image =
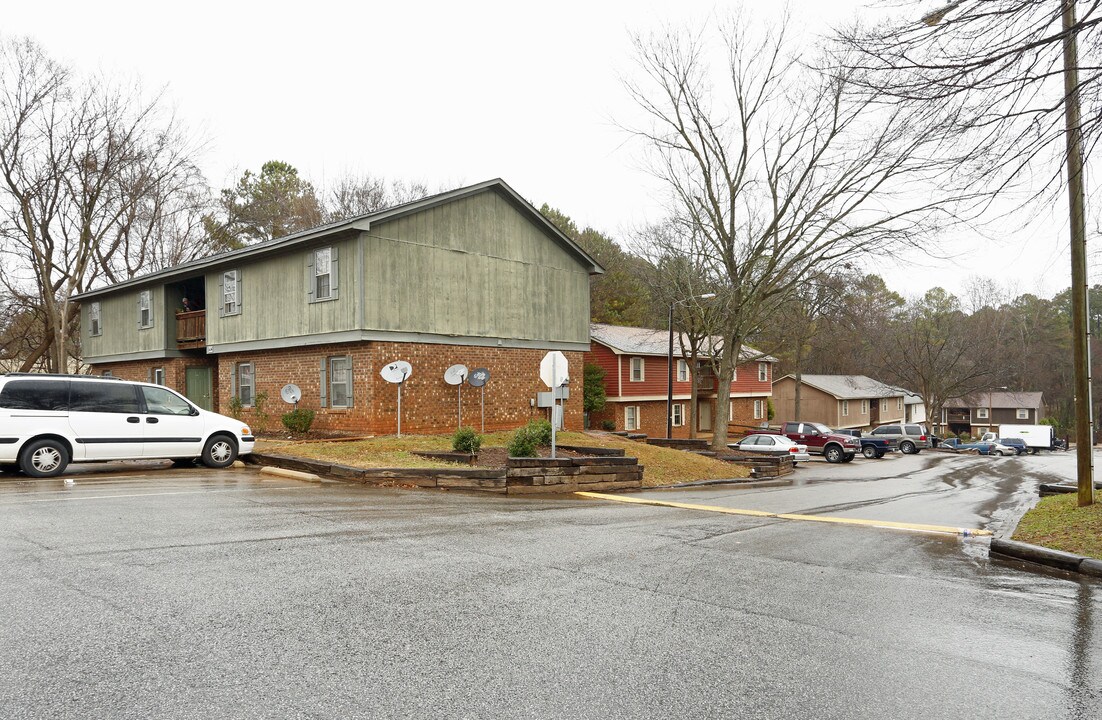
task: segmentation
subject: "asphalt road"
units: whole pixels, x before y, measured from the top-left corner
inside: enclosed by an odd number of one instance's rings
[[[523,499],[264,479],[254,471],[156,470],[73,475],[73,482],[0,479],[0,718],[213,718],[355,717],[576,718],[1097,718],[1102,716],[1102,584],[988,558],[983,539],[733,515],[573,498]],[[694,503],[987,527],[1006,521],[1036,482],[1068,474],[1072,455],[1013,458],[940,458],[924,455],[799,468],[794,487],[655,491],[645,494]]]

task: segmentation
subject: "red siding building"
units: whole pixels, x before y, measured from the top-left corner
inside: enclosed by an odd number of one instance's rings
[[[668,363],[668,332],[663,330],[595,324],[591,328],[591,351],[585,354],[585,362],[600,366],[605,372],[604,382],[607,399],[606,409],[590,414],[590,427],[596,429],[611,424],[617,430],[638,431],[653,437],[666,437],[666,423]],[[737,368],[736,377],[727,392],[717,392],[715,376],[707,366],[700,368],[697,432],[704,435],[710,435],[713,404],[727,402],[729,427],[733,434],[767,421],[768,405],[771,396],[774,359],[746,346],[742,353],[744,360]],[[681,343],[675,338],[674,348],[673,417],[672,435],[676,438],[689,438],[691,383],[690,361],[680,354]]]

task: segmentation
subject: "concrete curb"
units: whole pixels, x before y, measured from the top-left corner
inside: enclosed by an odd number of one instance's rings
[[[991,541],[990,553],[1014,558],[1048,566],[1071,572],[1075,572],[1096,577],[1102,577],[1102,561],[1066,552],[1021,542],[996,538]]]
[[[313,482],[322,482],[322,480],[318,475],[272,466],[265,466],[260,469],[261,474],[273,475],[302,481]]]

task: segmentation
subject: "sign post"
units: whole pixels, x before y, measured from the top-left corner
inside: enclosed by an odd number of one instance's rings
[[[551,415],[552,433],[552,458],[556,458],[557,446],[557,415],[560,411],[559,401],[562,394],[560,388],[568,383],[568,363],[564,354],[559,351],[551,351],[546,354],[540,363],[540,379],[552,390],[552,411]]]

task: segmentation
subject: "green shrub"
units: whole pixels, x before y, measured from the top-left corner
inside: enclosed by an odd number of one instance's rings
[[[531,422],[529,425],[519,428],[514,435],[508,446],[509,457],[537,457],[537,451],[538,445],[530,430]]]
[[[601,426],[603,430],[610,431],[615,431],[616,428],[615,421],[610,419],[606,419],[601,422]]]
[[[229,406],[230,414],[236,419],[240,420],[242,416],[243,405],[242,404],[240,398],[235,396],[230,399]]]
[[[282,424],[288,429],[294,432],[304,433],[309,431],[315,416],[315,412],[307,409],[297,409],[282,415]]]
[[[462,427],[457,430],[453,436],[452,446],[455,451],[471,454],[478,454],[482,441],[482,436],[477,433],[473,428],[467,427]]]
[[[552,426],[550,421],[545,419],[531,420],[526,427],[534,442],[539,446],[550,446],[552,439]]]

